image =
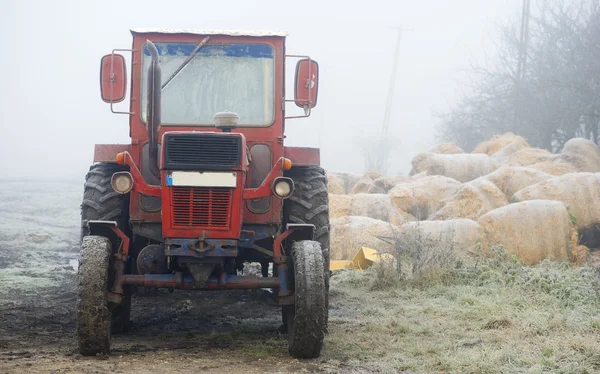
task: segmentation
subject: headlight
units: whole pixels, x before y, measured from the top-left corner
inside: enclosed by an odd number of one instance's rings
[[[130,192],[133,187],[133,178],[129,172],[118,172],[114,173],[111,179],[111,185],[114,191],[123,194]]]
[[[273,192],[277,197],[285,199],[291,196],[293,192],[294,188],[294,184],[292,179],[285,177],[281,177],[274,180],[273,186]]]

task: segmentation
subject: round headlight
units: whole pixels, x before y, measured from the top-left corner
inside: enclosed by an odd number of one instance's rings
[[[111,183],[113,190],[119,193],[124,194],[130,192],[133,187],[133,178],[129,172],[118,172],[114,173],[111,179]]]
[[[286,198],[292,195],[294,188],[293,181],[289,178],[284,177],[278,178],[274,181],[273,187],[273,191],[276,196],[280,198]]]

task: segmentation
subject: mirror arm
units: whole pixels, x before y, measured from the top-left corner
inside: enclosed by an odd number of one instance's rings
[[[135,112],[131,112],[115,111],[113,108],[113,89],[111,84],[110,103],[110,109],[113,114],[120,114],[135,115]],[[130,52],[135,53],[135,49],[113,49],[111,55],[111,73],[115,74],[114,73],[113,64],[115,52]]]

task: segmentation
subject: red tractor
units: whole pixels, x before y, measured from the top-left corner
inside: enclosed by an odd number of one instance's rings
[[[197,290],[272,289],[282,309],[283,322],[289,338],[289,353],[295,357],[310,358],[320,355],[328,317],[329,261],[329,225],[327,181],[318,149],[284,146],[285,119],[307,117],[317,102],[318,64],[306,56],[285,55],[285,34],[280,32],[183,30],[132,30],[133,44],[131,49],[117,49],[102,58],[100,76],[102,100],[111,105],[111,111],[129,116],[131,144],[104,144],[95,146],[94,161],[86,177],[82,211],[82,239],[78,280],[77,337],[80,354],[91,355],[109,352],[111,332],[128,330],[132,292],[138,287]],[[129,112],[116,112],[112,105],[125,100],[127,83],[125,58],[117,51],[130,52],[132,71]],[[294,99],[285,99],[285,71],[287,58],[297,58]],[[242,275],[244,264],[250,262],[260,263],[263,277]],[[304,116],[286,117],[286,102],[292,102],[304,109]]]

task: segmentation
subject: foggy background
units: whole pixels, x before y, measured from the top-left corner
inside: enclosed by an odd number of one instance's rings
[[[368,1],[310,1],[294,2],[272,1],[230,1],[210,2],[188,1],[29,1],[1,0],[0,28],[2,88],[0,95],[0,123],[2,144],[0,148],[0,171],[2,178],[59,179],[82,180],[92,160],[94,143],[128,143],[128,116],[111,114],[108,105],[101,101],[99,91],[99,59],[114,48],[131,48],[130,29],[138,27],[220,29],[270,29],[288,31],[287,54],[308,54],[320,63],[320,81],[319,102],[310,118],[287,121],[287,145],[320,146],[323,166],[332,171],[364,172],[364,160],[356,143],[363,137],[378,135],[382,124],[396,38],[394,27],[402,25],[405,29],[401,44],[399,66],[390,124],[390,135],[398,139],[388,170],[389,175],[407,174],[412,156],[434,144],[434,130],[438,120],[433,112],[445,110],[454,103],[461,86],[462,70],[468,68],[471,62],[480,62],[495,51],[491,37],[496,31],[497,25],[519,16],[521,0],[493,0]],[[128,110],[129,104],[125,102],[116,107]],[[292,96],[292,85],[288,84],[288,97]]]

